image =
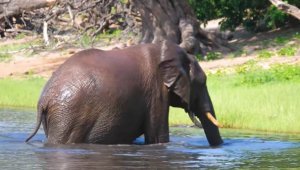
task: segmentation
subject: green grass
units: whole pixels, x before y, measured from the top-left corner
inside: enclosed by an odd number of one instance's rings
[[[230,55],[230,58],[233,58],[240,57],[247,54],[247,51],[243,50],[244,49],[240,49],[235,51]]]
[[[0,106],[11,107],[36,107],[37,101],[40,94],[41,90],[45,83],[45,80],[41,78],[37,78],[29,77],[31,78],[23,79],[12,79],[10,78],[0,79]]]
[[[16,35],[15,39],[20,40],[18,39],[22,39],[26,37],[26,34],[24,33],[20,33]]]
[[[0,53],[0,62],[7,61],[9,61],[12,57],[12,55],[8,53]]]
[[[114,30],[111,30],[104,33],[99,34],[94,37],[93,37],[87,33],[82,35],[77,44],[79,43],[82,47],[86,48],[89,47],[96,42],[102,41],[101,42],[109,43],[112,39],[116,39],[120,37],[121,37],[122,31],[118,29]]]
[[[42,40],[40,39],[36,39],[28,42],[16,43],[14,43],[5,45],[1,45],[0,47],[0,51],[1,53],[14,52],[29,48],[34,45],[38,45],[42,43]]]
[[[299,124],[300,116],[300,96],[298,92],[300,92],[300,82],[281,82],[265,84],[264,85],[251,87],[247,86],[235,86],[233,83],[235,78],[231,77],[217,78],[210,78],[209,88],[210,94],[214,105],[218,120],[222,124],[224,128],[236,128],[256,130],[276,132],[300,133],[300,122]],[[186,113],[182,109],[172,108],[170,112],[170,125],[192,125],[191,121]]]
[[[185,113],[185,111],[183,109],[179,108],[170,107],[169,116],[169,124],[172,126],[178,126],[193,125],[193,124],[189,117],[188,113]]]
[[[300,89],[300,81],[278,82],[272,82],[254,86],[247,86],[243,85],[239,86],[230,83],[237,77],[227,77],[222,81],[218,78],[212,78],[209,86],[211,87],[211,96],[214,103],[216,112],[221,123],[228,128],[239,128],[269,131],[284,132],[300,132],[300,125],[297,121],[300,120],[300,107],[299,103],[300,99],[299,93]]]

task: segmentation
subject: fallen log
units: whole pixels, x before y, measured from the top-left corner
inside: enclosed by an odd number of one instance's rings
[[[0,21],[4,19],[6,17],[8,17],[20,14],[24,11],[30,11],[36,9],[47,7],[52,5],[57,1],[55,0],[0,0]]]

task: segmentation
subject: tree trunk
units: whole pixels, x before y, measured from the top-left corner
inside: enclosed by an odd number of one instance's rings
[[[5,23],[6,21],[10,25],[9,20],[8,18],[12,16],[22,14],[23,11],[28,11],[45,7],[49,6],[55,3],[57,1],[55,0],[0,0],[0,33],[3,34],[3,32],[5,29]]]
[[[299,20],[300,20],[300,12],[299,8],[298,8],[295,6],[288,4],[287,3],[280,0],[268,0],[274,5],[275,5],[278,9],[283,11],[284,12],[293,16]]]
[[[205,54],[209,51],[213,50],[228,51],[232,50],[229,46],[226,41],[222,39],[211,33],[209,33],[201,29],[195,15],[194,15],[193,11],[189,5],[187,0],[133,0],[133,6],[140,12],[142,20],[142,36],[141,43],[155,43],[164,40],[169,40],[174,42],[178,44],[183,48],[189,53],[194,54]]]

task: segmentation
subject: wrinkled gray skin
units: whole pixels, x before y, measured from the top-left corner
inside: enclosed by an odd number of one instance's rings
[[[208,111],[215,117],[213,106],[206,87],[206,77],[195,58],[186,54],[184,50],[172,43],[166,41],[160,44],[146,44],[134,46],[124,49],[117,49],[109,51],[103,51],[95,49],[84,50],[72,56],[56,70],[44,88],[38,103],[38,117],[36,130],[26,141],[30,140],[35,134],[42,122],[48,143],[54,144],[81,143],[119,144],[130,143],[144,133],[146,144],[169,142],[168,114],[169,106],[182,107],[188,112],[193,112],[200,119],[210,145],[221,145],[222,141],[218,128],[208,120],[204,113]]]

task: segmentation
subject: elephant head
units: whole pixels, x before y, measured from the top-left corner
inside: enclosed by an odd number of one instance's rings
[[[210,98],[206,84],[206,76],[203,70],[202,70],[194,56],[188,55],[183,49],[176,45],[170,42],[166,41],[162,43],[161,52],[161,61],[159,65],[160,71],[162,72],[164,84],[167,86],[169,93],[169,101],[171,106],[184,108],[189,115],[191,119],[197,126],[201,126],[199,121],[196,118],[196,117],[200,119],[203,128],[206,135],[208,141],[210,145],[214,146],[222,144],[223,142],[218,129],[219,124],[217,122],[212,102]]]

